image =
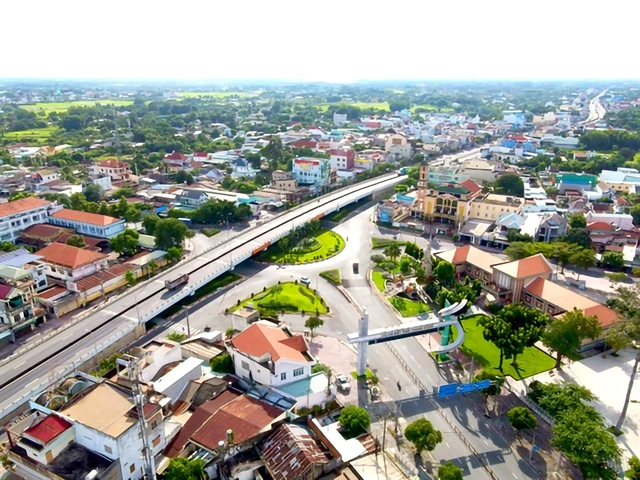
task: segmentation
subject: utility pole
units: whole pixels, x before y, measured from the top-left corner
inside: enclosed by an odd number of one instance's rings
[[[189,313],[189,309],[188,305],[185,305],[184,309],[185,309],[186,320],[187,324],[187,338],[190,338],[191,336],[190,326]]]

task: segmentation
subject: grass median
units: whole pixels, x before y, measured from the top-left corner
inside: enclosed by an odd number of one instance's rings
[[[267,309],[280,312],[283,311],[288,313],[303,312],[310,314],[317,312],[320,314],[328,313],[328,309],[323,299],[311,289],[301,284],[292,282],[288,282],[274,285],[242,301],[230,310],[232,312],[251,303],[255,309]]]

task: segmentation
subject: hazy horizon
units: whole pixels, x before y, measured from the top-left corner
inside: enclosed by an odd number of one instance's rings
[[[224,82],[335,83],[461,81],[620,81],[640,79],[640,67],[629,48],[638,44],[634,29],[625,27],[626,20],[610,21],[598,5],[575,1],[555,2],[540,0],[531,8],[500,0],[487,3],[464,0],[443,4],[404,1],[378,5],[364,1],[339,2],[334,0],[310,5],[291,1],[259,2],[251,0],[223,4],[194,0],[171,4],[113,1],[99,7],[75,0],[50,1],[33,0],[26,17],[23,6],[15,2],[4,6],[5,18],[17,21],[5,22],[4,39],[14,39],[15,48],[5,49],[0,67],[0,80],[23,80],[154,82]],[[614,0],[606,5],[609,11],[622,11],[629,4]]]

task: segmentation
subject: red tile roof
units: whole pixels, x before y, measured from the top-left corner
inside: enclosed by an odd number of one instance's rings
[[[458,184],[471,192],[472,194],[477,192],[481,190],[481,186],[480,188],[476,183],[469,179],[467,179],[463,181]]]
[[[588,224],[587,225],[587,230],[595,230],[606,231],[610,231],[614,230],[613,226],[606,222],[600,221],[595,221],[597,222],[592,222]]]
[[[114,158],[95,162],[96,165],[101,167],[108,168],[128,168],[129,164],[128,163],[123,161],[119,161]]]
[[[120,221],[118,218],[108,216],[99,214],[83,212],[69,209],[63,209],[51,215],[50,217],[88,224],[100,226],[107,226]]]
[[[62,433],[72,427],[72,424],[66,420],[53,414],[50,414],[40,422],[26,430],[24,433],[25,434],[40,441],[45,445]]]
[[[291,338],[280,328],[267,326],[262,324],[256,323],[251,326],[232,339],[231,343],[235,348],[241,352],[254,357],[260,357],[267,353],[271,356],[272,360],[276,362],[282,358],[302,362],[306,362],[309,360],[301,353],[307,351],[307,345],[302,335],[295,335]]]
[[[208,401],[197,407],[193,414],[183,426],[177,435],[164,450],[165,455],[170,458],[174,458],[178,456],[194,433],[201,427],[221,408],[241,395],[241,394],[233,390],[225,390],[215,398]]]
[[[540,253],[526,258],[494,266],[495,269],[517,279],[521,279],[533,276],[539,276],[550,273],[554,271],[542,253]]]
[[[60,235],[55,241],[59,243],[66,243],[71,236],[78,235],[82,237],[87,247],[82,248],[94,247],[91,249],[95,251],[100,250],[97,246],[101,243],[108,243],[109,241],[103,238],[90,237],[82,235],[71,233],[65,232]]]
[[[207,158],[208,157],[208,153],[204,152],[196,152],[192,155],[195,157],[203,158]]]
[[[292,480],[302,478],[308,478],[307,474],[314,465],[322,466],[330,462],[333,458],[310,433],[302,426],[290,424],[282,424],[275,431],[262,445],[261,450],[264,463],[272,477],[283,480]]]
[[[0,299],[6,299],[10,293],[13,289],[13,287],[8,285],[0,284]]]
[[[66,288],[57,286],[55,286],[51,288],[37,294],[36,296],[39,298],[47,300],[57,296],[63,293],[68,291]]]
[[[55,240],[65,233],[73,232],[73,229],[71,229],[56,225],[44,224],[35,224],[37,225],[32,225],[20,232],[20,237],[26,238],[39,239],[50,242]]]
[[[187,159],[187,158],[184,154],[175,151],[170,154],[164,156],[166,157],[163,158],[170,160],[178,160],[183,161]]]
[[[79,280],[76,283],[78,291],[84,292],[96,287],[102,283],[106,282],[121,276],[125,275],[128,270],[132,267],[127,264],[116,264],[109,268],[101,271],[100,273],[95,273]]]
[[[35,253],[41,255],[45,262],[75,269],[101,260],[107,257],[106,255],[88,250],[60,243],[53,243]]]
[[[285,411],[246,395],[242,395],[228,403],[217,411],[191,438],[192,441],[211,451],[216,450],[219,442],[226,439],[226,433],[229,428],[234,432],[234,443],[238,444],[248,441],[269,427]]]
[[[43,207],[51,204],[51,202],[34,197],[27,197],[22,199],[2,204],[0,204],[0,218],[21,213]]]

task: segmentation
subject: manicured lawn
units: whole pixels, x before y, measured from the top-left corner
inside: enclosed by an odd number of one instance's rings
[[[31,142],[44,144],[48,138],[54,134],[58,130],[57,127],[52,126],[43,128],[10,132],[6,132],[2,135],[4,139],[15,141],[23,140],[31,144]]]
[[[415,316],[422,313],[428,312],[431,310],[429,306],[421,302],[416,301],[396,296],[389,298],[390,303],[400,312],[403,317],[408,317]]]
[[[324,278],[330,282],[335,285],[339,285],[341,283],[341,279],[340,270],[336,269],[332,269],[334,270],[330,270],[319,273],[321,277]]]
[[[393,245],[404,246],[406,242],[395,241],[395,240],[376,237],[372,237],[371,240],[373,249],[381,248],[385,248],[388,246]]]
[[[502,374],[498,369],[499,361],[499,349],[492,343],[484,340],[482,327],[478,325],[477,320],[483,315],[473,315],[462,319],[462,326],[465,332],[465,340],[461,348],[464,353],[473,357],[485,369],[497,374]],[[511,376],[516,379],[522,379],[552,369],[555,364],[554,359],[536,347],[530,347],[517,357],[518,365],[517,369],[512,366],[510,359],[504,359],[503,364],[503,374]],[[452,330],[452,340],[456,339],[458,333],[455,326]]]
[[[201,231],[202,233],[208,237],[211,237],[219,233],[220,233],[221,230],[220,229],[212,228],[203,228]]]
[[[345,240],[338,234],[332,231],[321,231],[313,237],[317,240],[317,247],[311,251],[303,253],[298,253],[292,252],[290,247],[287,252],[282,252],[279,248],[277,244],[263,254],[259,256],[259,259],[273,263],[290,264],[302,264],[329,258],[334,256],[341,252],[345,246]]]
[[[372,278],[374,283],[378,289],[381,292],[385,290],[385,279],[382,272],[381,272],[377,270],[373,270],[372,273]]]
[[[275,310],[289,312],[299,312],[304,311],[311,314],[317,310],[320,314],[327,313],[327,308],[321,301],[321,297],[306,286],[292,282],[279,284],[283,290],[279,292],[274,291],[277,284],[269,288],[265,292],[260,292],[245,300],[229,310],[234,311],[252,302],[254,308],[269,308]]]
[[[104,106],[109,105],[118,106],[126,106],[133,105],[134,101],[132,100],[122,100],[118,99],[110,100],[105,99],[103,100],[85,100],[65,102],[54,102],[38,103],[31,105],[23,105],[19,108],[29,111],[38,113],[42,112],[47,114],[51,112],[64,112],[73,107],[91,107],[100,104]]]

